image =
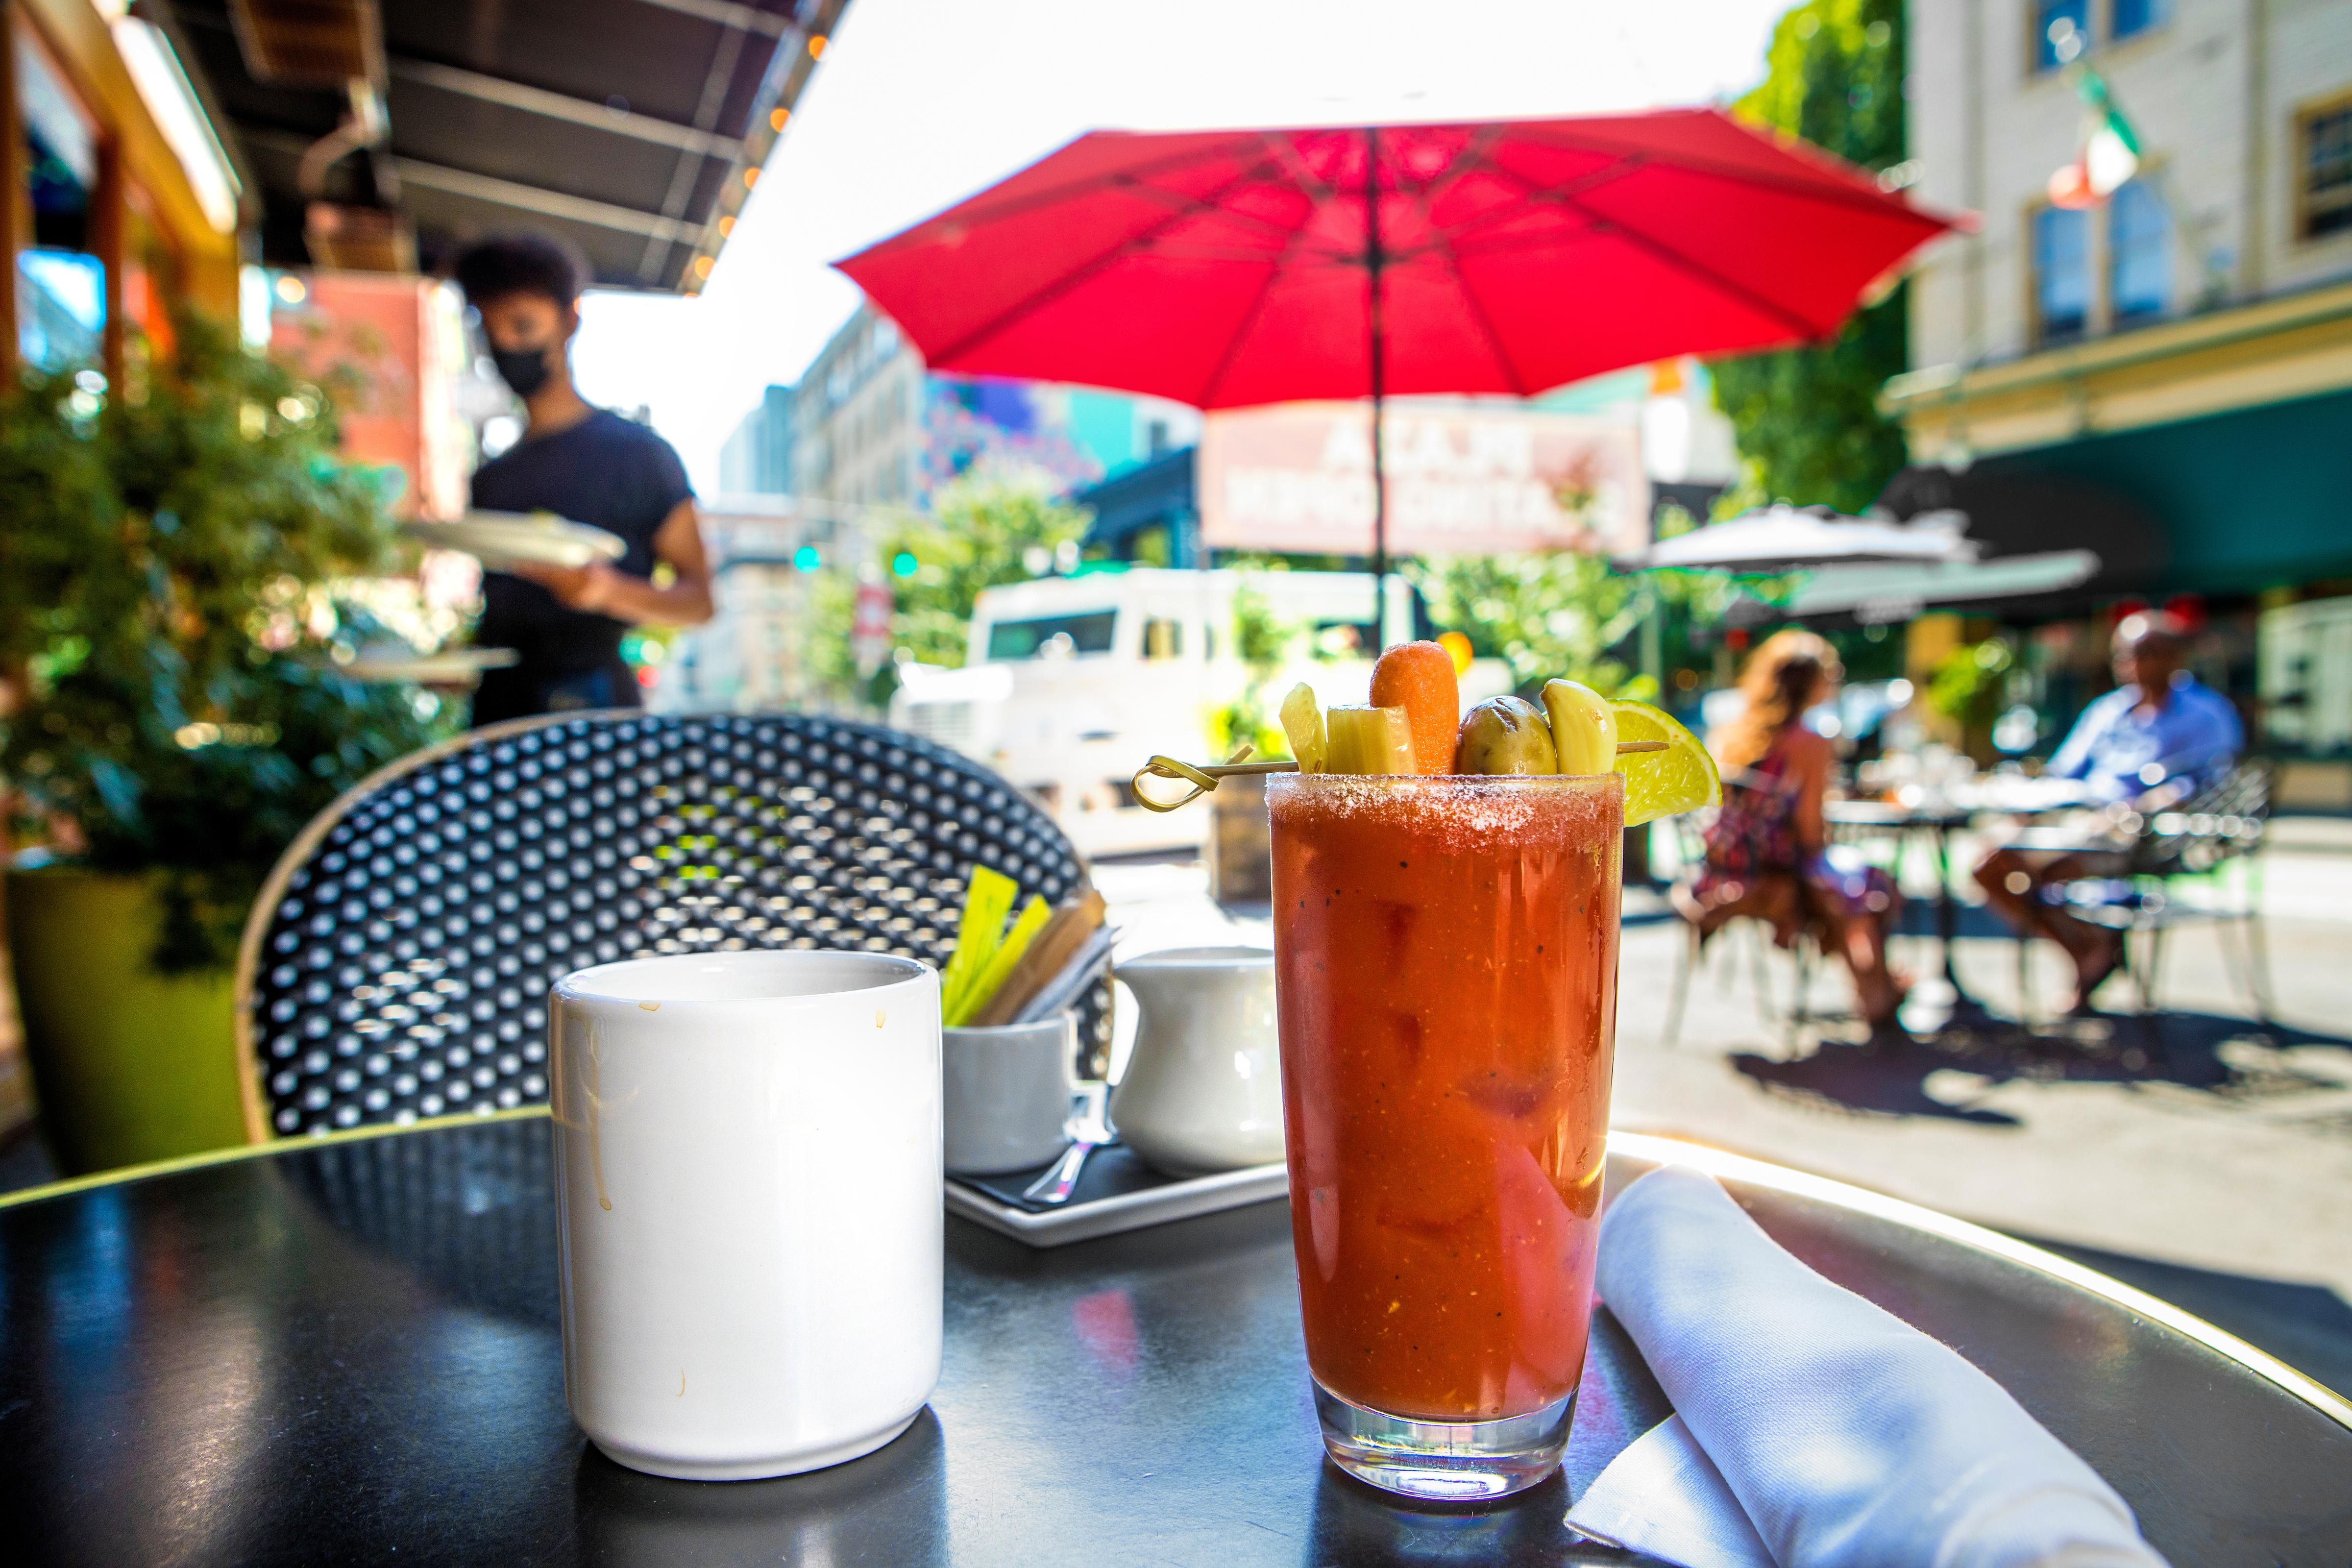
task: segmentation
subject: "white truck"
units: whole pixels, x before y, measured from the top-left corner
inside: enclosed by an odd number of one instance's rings
[[[1133,568],[1097,570],[987,589],[977,601],[963,668],[902,665],[890,722],[981,761],[1028,791],[1054,814],[1083,854],[1091,857],[1200,847],[1210,836],[1206,802],[1163,815],[1136,805],[1129,781],[1153,752],[1206,760],[1211,715],[1244,691],[1251,675],[1234,653],[1234,602],[1244,584],[1263,597],[1276,623],[1296,632],[1301,656],[1266,683],[1269,711],[1295,682],[1308,682],[1325,704],[1364,702],[1377,649],[1412,636],[1413,595],[1410,584],[1391,576],[1377,637],[1371,634],[1373,587],[1367,574]],[[1500,661],[1480,660],[1465,679],[1465,700],[1508,689]]]

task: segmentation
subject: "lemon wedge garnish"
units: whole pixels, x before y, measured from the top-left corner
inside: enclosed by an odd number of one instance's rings
[[[1632,826],[1685,811],[1719,805],[1721,798],[1720,776],[1714,760],[1695,735],[1664,710],[1646,703],[1622,700],[1613,702],[1617,742],[1664,742],[1666,750],[1619,754],[1614,768],[1625,780],[1625,826]]]

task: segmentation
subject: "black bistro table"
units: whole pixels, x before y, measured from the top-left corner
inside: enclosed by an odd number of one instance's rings
[[[1899,841],[1922,833],[1931,841],[1938,879],[1936,919],[1942,977],[1951,994],[1944,1027],[1963,1029],[1990,1023],[1992,1015],[1963,988],[1955,959],[1961,904],[1953,885],[1953,837],[1971,825],[1977,813],[1971,808],[1948,805],[1905,805],[1863,800],[1840,800],[1824,803],[1822,817],[1832,831],[1844,837],[1888,837]]]
[[[1438,1513],[1400,1508],[1323,1464],[1307,1394],[1286,1207],[1277,1202],[1042,1253],[952,1219],[949,1221],[945,1374],[928,1413],[884,1451],[828,1471],[770,1483],[698,1484],[636,1476],[590,1450],[563,1405],[547,1121],[529,1116],[265,1148],[248,1156],[41,1196],[0,1210],[0,1525],[15,1564],[1521,1564],[1625,1561],[1564,1531],[1570,1496],[1668,1407],[1621,1329],[1599,1315],[1565,1474],[1497,1509]],[[1836,1184],[1701,1152],[1769,1231],[1816,1267],[1949,1342],[1990,1372],[2118,1488],[2175,1564],[2332,1564],[2352,1559],[2352,1409],[2202,1326],[2019,1245]],[[1612,1143],[1612,1184],[1675,1151],[1664,1141],[1621,1136]]]

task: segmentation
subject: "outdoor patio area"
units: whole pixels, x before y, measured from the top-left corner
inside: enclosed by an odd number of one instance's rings
[[[2289,816],[2278,822],[2263,868],[2277,1018],[2254,1022],[2211,928],[2186,926],[2170,942],[2158,1016],[2142,1019],[2121,976],[2101,994],[2111,1016],[2063,1022],[2062,967],[2046,949],[2036,955],[2035,1027],[1878,1050],[1850,1042],[1860,1031],[1833,1022],[1790,1032],[1759,1015],[1754,989],[1761,932],[1736,928],[1710,946],[1677,1041],[1662,1038],[1685,931],[1654,891],[1627,891],[1613,1125],[1682,1137],[1870,1186],[2055,1249],[2226,1327],[2333,1388],[2352,1386],[2352,973],[2340,960],[2352,932],[2352,908],[2336,892],[2352,866],[2352,819]],[[1198,865],[1131,863],[1096,870],[1132,952],[1194,942],[1270,941],[1264,910],[1219,910]],[[2001,1017],[2017,1016],[2015,944],[1981,908],[1969,909],[1958,959],[1966,986]],[[1818,973],[1811,994],[1822,1013],[1851,1006],[1843,975]],[[1794,967],[1786,954],[1761,960],[1778,1008],[1785,1008]],[[1932,941],[1908,937],[1896,958],[1923,970],[1933,963]]]
[[[1680,0],[1674,5],[1407,0],[0,0],[0,1542],[24,1564],[1328,1568],[2344,1568],[2352,1563],[2352,0]]]

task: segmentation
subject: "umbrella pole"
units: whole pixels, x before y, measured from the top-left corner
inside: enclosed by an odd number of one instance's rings
[[[1384,313],[1384,253],[1381,233],[1379,205],[1379,135],[1377,126],[1366,128],[1366,264],[1368,268],[1370,390],[1371,405],[1371,468],[1375,495],[1372,563],[1375,594],[1373,615],[1375,645],[1385,638],[1386,579],[1389,572],[1387,543],[1384,453],[1385,345]]]

